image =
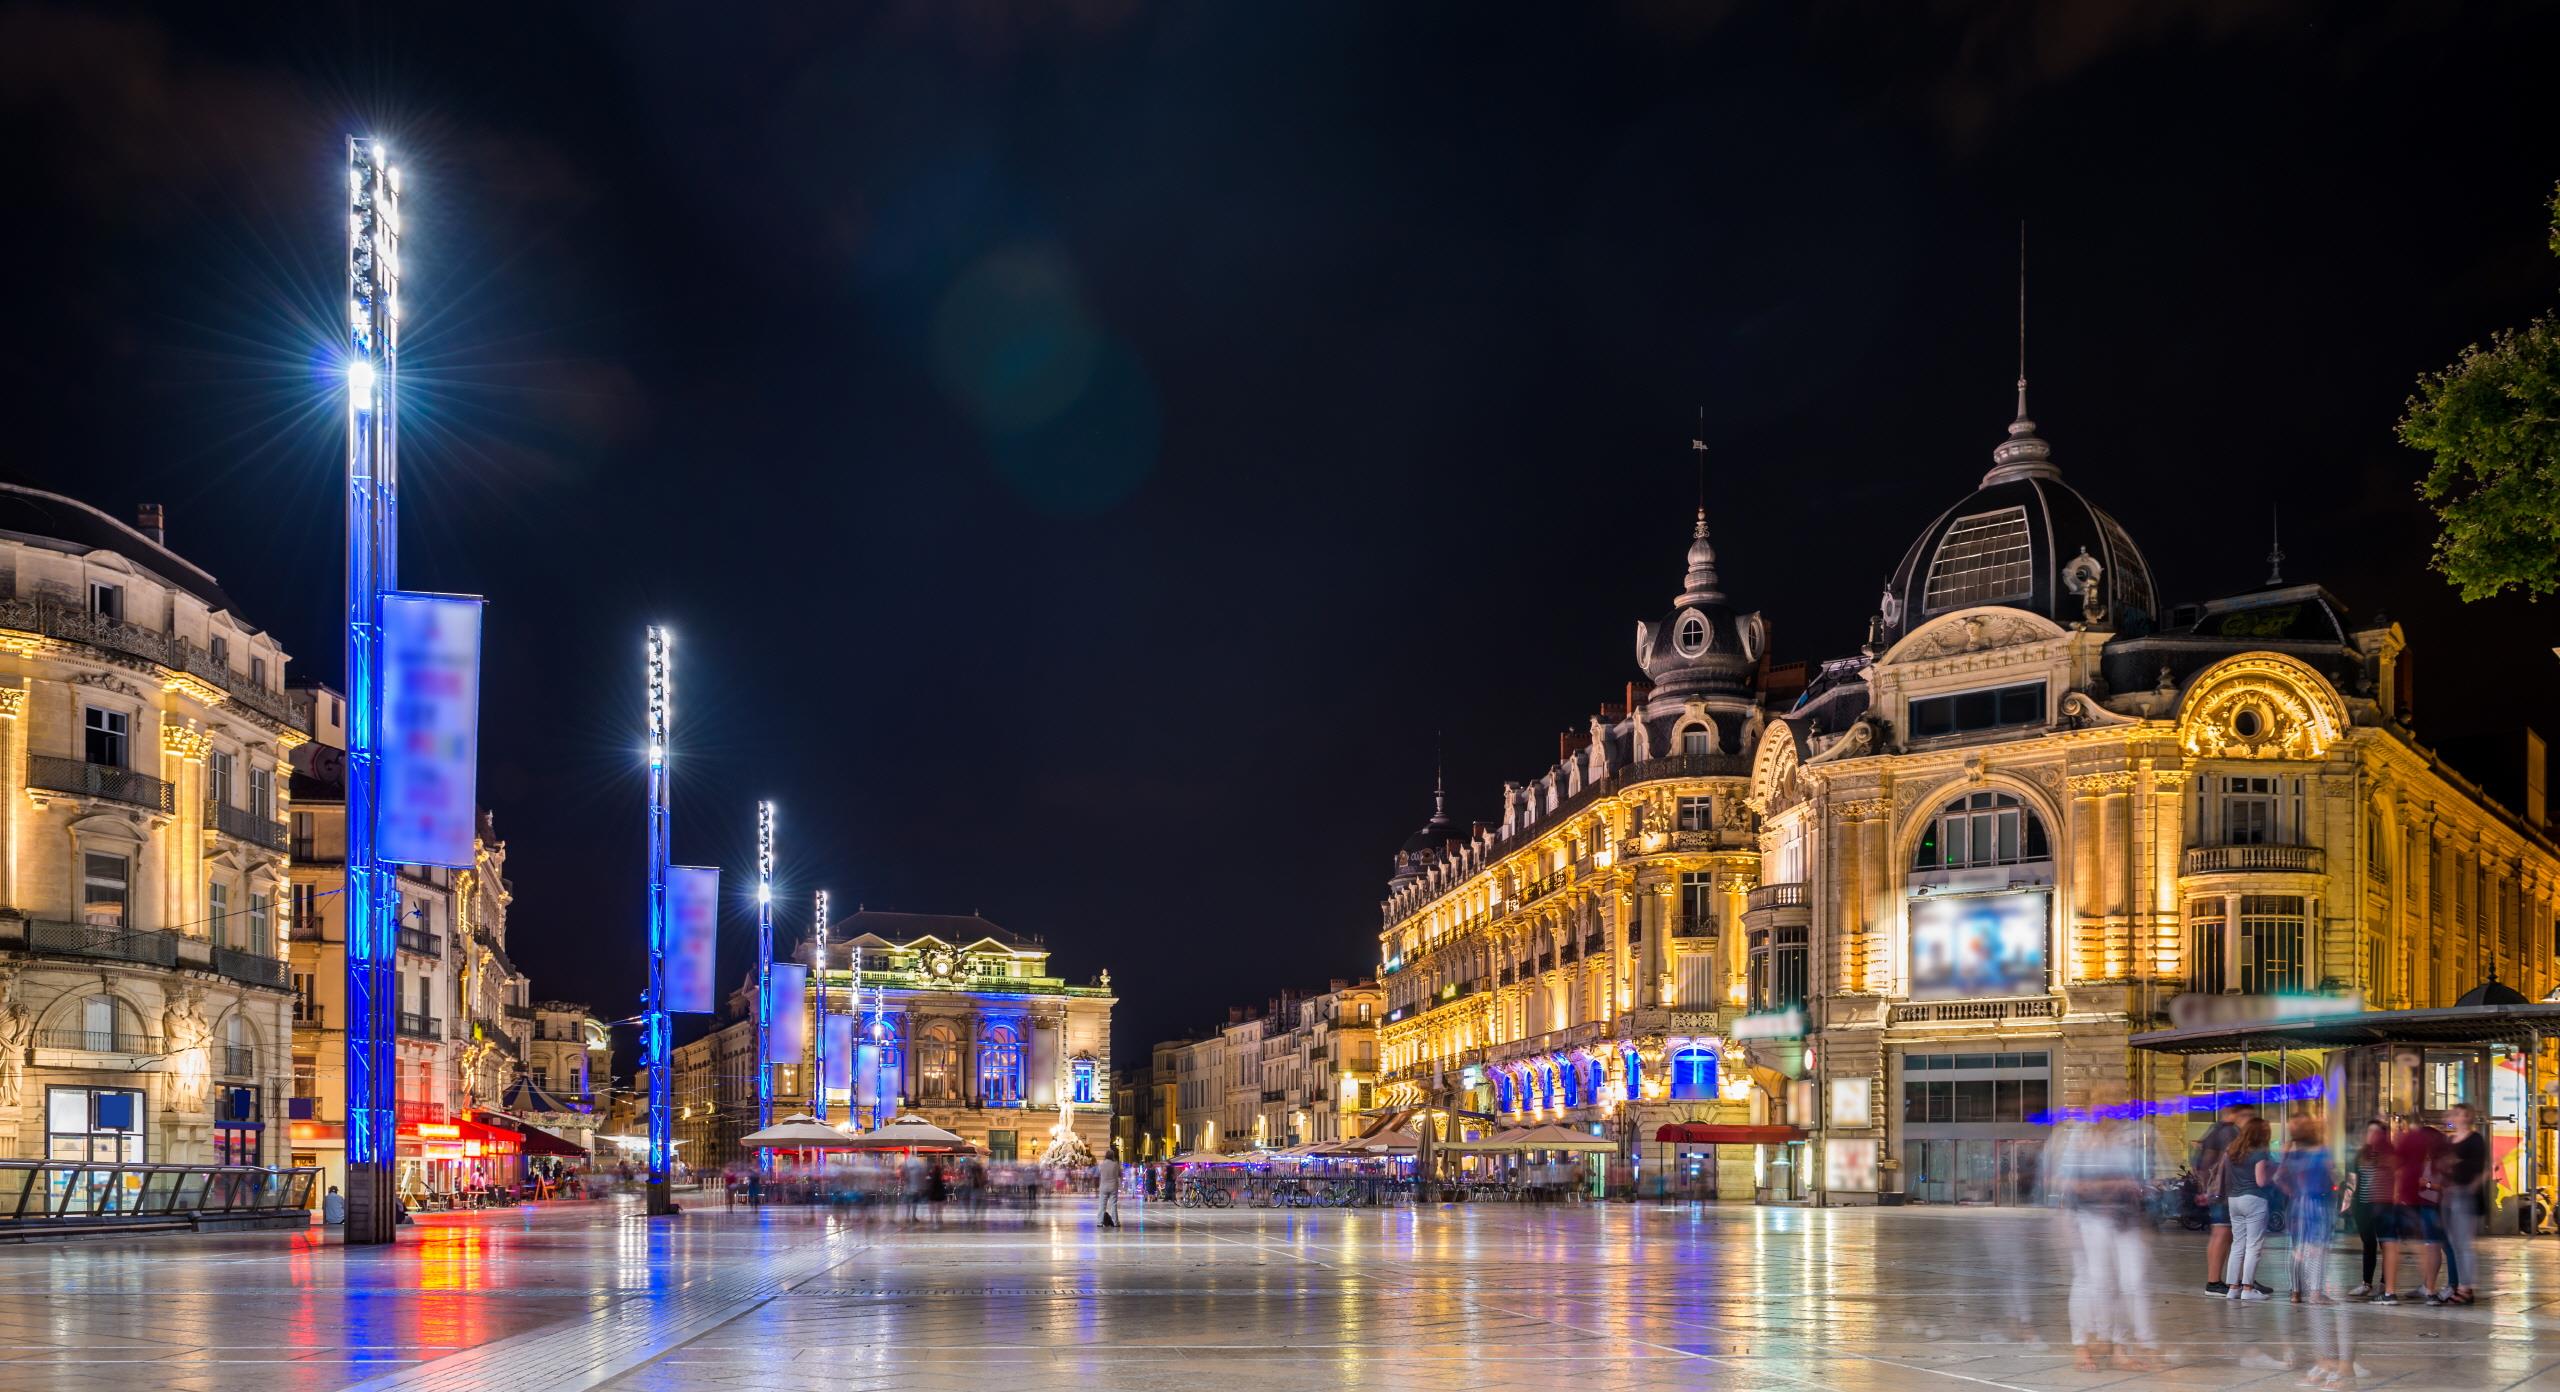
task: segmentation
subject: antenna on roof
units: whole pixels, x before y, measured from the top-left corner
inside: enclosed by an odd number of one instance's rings
[[[1435,729],[1435,764],[1434,821],[1445,820],[1445,758],[1443,746],[1443,732]]]
[[[2023,218],[2020,222],[2018,264],[2018,336],[2017,418],[2027,419],[2026,391],[2027,387],[2026,356],[2027,318],[2027,224]]]
[[[2266,584],[2269,588],[2282,586],[2281,565],[2286,556],[2280,545],[2280,513],[2278,508],[2271,504],[2271,548],[2266,558],[2269,566],[2269,572]]]
[[[1706,463],[1708,446],[1704,439],[1704,409],[1702,404],[1698,409],[1698,425],[1690,445],[1696,463],[1697,511],[1699,521],[1703,524],[1705,488],[1707,474]]]

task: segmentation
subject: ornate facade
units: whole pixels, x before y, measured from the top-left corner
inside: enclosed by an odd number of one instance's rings
[[[1739,663],[1719,686],[1686,665],[1722,649],[1729,616],[1693,548],[1691,580],[1666,627],[1638,630],[1649,691],[1603,713],[1539,783],[1507,790],[1502,824],[1457,836],[1439,816],[1399,856],[1380,941],[1392,1007],[1385,1042],[1392,1102],[1611,1125],[1659,1172],[1680,1162],[1682,1146],[1636,1149],[1671,1123],[1705,1123],[1707,1137],[1723,1192],[1860,1203],[1884,1191],[1937,1200],[1999,1200],[2032,1180],[2041,1113],[2123,1088],[2154,1099],[2274,1074],[2273,1060],[2155,1057],[2128,1046],[2181,995],[2329,994],[2376,1008],[2443,1005],[2490,979],[2538,999],[2554,988],[2560,862],[2547,823],[2498,805],[2418,740],[2402,631],[2316,585],[2282,583],[2203,604],[2166,604],[2127,530],[2066,483],[2023,404],[2020,410],[1979,489],[1932,521],[1904,556],[1856,653],[1823,663],[1799,696],[1778,701]],[[1738,626],[1733,652],[1757,657],[1750,628]]]
[[[288,1039],[286,761],[307,735],[282,689],[288,655],[240,614],[212,576],[165,547],[160,508],[145,508],[135,528],[67,497],[0,483],[0,1157],[279,1164]]]

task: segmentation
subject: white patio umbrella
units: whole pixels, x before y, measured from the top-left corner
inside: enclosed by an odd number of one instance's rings
[[[901,1115],[874,1130],[851,1137],[847,1145],[857,1149],[964,1150],[975,1149],[965,1138],[934,1125],[917,1115],[911,1113]]]
[[[795,1114],[741,1138],[740,1145],[754,1149],[850,1149],[855,1145],[854,1139],[833,1126],[818,1122],[808,1114]]]

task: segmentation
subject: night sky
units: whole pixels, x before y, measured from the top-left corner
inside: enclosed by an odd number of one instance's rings
[[[343,288],[343,134],[378,133],[406,173],[403,583],[490,597],[482,790],[511,849],[511,949],[538,993],[627,1014],[643,977],[640,629],[677,631],[675,858],[729,869],[723,976],[748,969],[754,799],[777,799],[786,937],[820,885],[838,905],[969,912],[1048,938],[1061,974],[1119,985],[1121,1062],[1236,1003],[1370,969],[1388,857],[1427,810],[1439,731],[1456,815],[1478,817],[1633,676],[1632,632],[1677,593],[1695,482],[1688,442],[1705,408],[1711,513],[1728,590],[1770,616],[1780,661],[1853,653],[1882,582],[1926,519],[1973,488],[2012,411],[2017,223],[2030,223],[2033,410],[2067,477],[2127,524],[2172,600],[2252,588],[2280,508],[2287,570],[2408,625],[2429,739],[2560,726],[2560,606],[2460,602],[2423,564],[2431,527],[2390,429],[2416,374],[2560,301],[2541,208],[2560,172],[2560,9],[2520,6],[2207,3],[1787,7],[914,3],[884,7],[516,6],[327,14],[320,7],[0,8],[0,163],[10,194],[4,469],[127,517],[143,501],[312,676],[338,672],[342,441],[332,369]]]

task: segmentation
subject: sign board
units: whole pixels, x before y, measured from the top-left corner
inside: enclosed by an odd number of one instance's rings
[[[866,1108],[877,1107],[881,1101],[879,1087],[881,1064],[881,1046],[876,1042],[864,1041],[855,1050],[855,1070],[853,1086],[853,1100],[857,1106]]]
[[[1732,1038],[1742,1041],[1792,1039],[1801,1039],[1807,1031],[1806,1013],[1799,1007],[1790,1007],[1783,1010],[1745,1015],[1734,1021],[1730,1031]]]
[[[1872,1193],[1877,1191],[1879,1142],[1871,1139],[1827,1138],[1825,1142],[1824,1169],[1824,1189],[1836,1193]]]
[[[820,1085],[830,1091],[850,1091],[853,1086],[856,1051],[853,1031],[854,1019],[851,1015],[833,1014],[824,1016],[822,1024],[825,1059]]]
[[[382,862],[466,869],[472,866],[477,825],[476,770],[482,599],[397,592],[383,595],[381,636],[382,710],[378,853]]]
[[[666,984],[666,1010],[682,1013],[707,1013],[715,1010],[715,970],[719,875],[717,867],[669,866],[665,890],[667,903]]]
[[[797,1064],[808,1052],[808,970],[799,963],[776,962],[771,965],[768,982],[771,994],[770,1033],[764,1057],[765,1061],[780,1064]]]
[[[1872,1092],[1869,1079],[1863,1076],[1837,1077],[1829,1080],[1830,1100],[1830,1125],[1842,1128],[1864,1128],[1873,1125],[1871,1101]]]
[[[2051,891],[2038,888],[1987,894],[1925,896],[1910,900],[1910,995],[1915,1000],[1968,999],[2046,994],[2050,987],[2046,947],[2049,935]]]

